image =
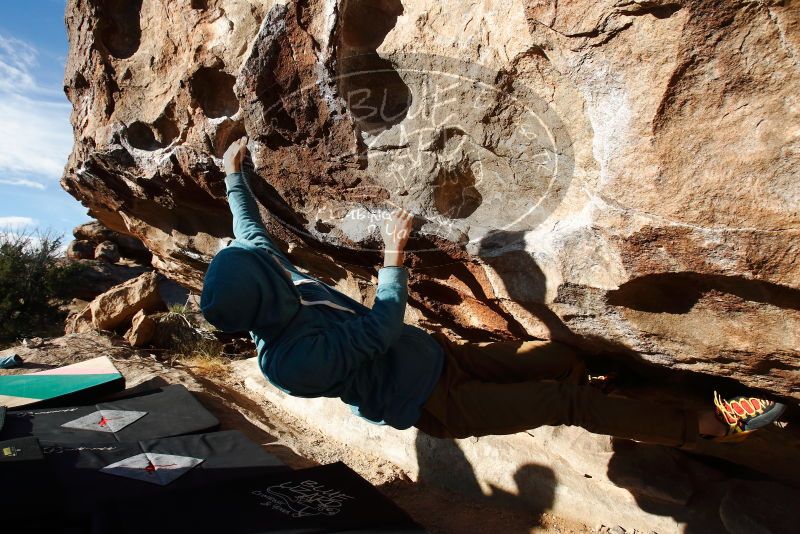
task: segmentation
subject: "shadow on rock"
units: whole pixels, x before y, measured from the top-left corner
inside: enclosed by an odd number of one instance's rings
[[[477,255],[500,276],[508,296],[543,323],[548,330],[552,339],[567,342],[576,342],[577,338],[557,315],[545,305],[547,283],[546,276],[529,252],[525,250],[524,231],[514,231],[492,230],[478,244]]]
[[[613,439],[614,454],[608,465],[608,478],[617,485],[629,491],[641,509],[652,514],[672,517],[678,523],[685,525],[683,532],[690,534],[714,532],[728,532],[732,534],[761,532],[766,533],[793,532],[800,517],[797,505],[800,500],[800,491],[777,482],[766,480],[764,476],[750,469],[723,460],[694,456],[676,449],[618,439]],[[776,459],[761,455],[762,462],[770,462]]]
[[[787,501],[786,495],[796,495],[800,477],[800,450],[791,431],[775,427],[759,432],[742,444],[736,445],[701,442],[693,454],[676,449],[619,439],[612,439],[614,453],[609,462],[607,476],[614,484],[629,491],[641,509],[655,515],[671,517],[689,533],[724,532],[787,532],[785,525],[797,524],[797,505],[776,505]],[[508,296],[544,323],[551,338],[583,348],[591,374],[615,374],[614,392],[627,397],[694,407],[709,407],[712,390],[728,394],[753,390],[732,379],[672,369],[647,362],[630,348],[608,339],[575,335],[546,304],[547,282],[545,274],[525,247],[524,232],[492,231],[479,243],[478,256],[500,276]],[[685,273],[641,277],[608,294],[608,303],[644,311],[679,314],[688,311],[702,295],[710,291],[729,293],[750,301],[766,303],[786,309],[797,309],[798,293],[772,284],[742,280],[735,277],[712,276]],[[417,440],[422,481],[427,476],[464,492],[470,485],[471,469],[456,466],[467,461],[450,449],[458,447],[455,443],[437,445],[432,450],[441,449],[442,458],[432,461],[427,457],[432,454]],[[539,512],[547,507],[541,485],[534,485],[535,491],[530,497]],[[518,499],[528,501],[521,471],[514,476],[520,487]],[[795,410],[789,410],[784,419],[796,420]]]
[[[434,438],[418,431],[415,444],[419,470],[418,481],[422,484],[466,496],[478,506],[498,506],[526,510],[529,520],[524,527],[529,528],[541,525],[541,515],[553,507],[556,483],[555,473],[549,467],[533,464],[521,466],[513,476],[517,489],[516,494],[490,485],[491,492],[487,495],[481,488],[474,469],[455,440]],[[485,525],[474,525],[478,529],[485,529]]]
[[[767,304],[785,309],[800,310],[800,290],[790,287],[764,281],[747,279],[740,276],[728,276],[686,272],[653,274],[635,278],[623,284],[617,289],[608,293],[609,304],[647,312],[676,314],[687,313],[705,295],[713,292],[732,295],[746,301]]]

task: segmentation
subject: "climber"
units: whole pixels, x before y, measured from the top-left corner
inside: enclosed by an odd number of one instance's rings
[[[225,332],[249,331],[257,346],[259,367],[270,382],[288,394],[301,397],[338,397],[365,419],[403,429],[414,426],[433,437],[450,438],[513,433],[545,425],[578,425],[592,432],[657,444],[692,448],[700,438],[734,441],[775,421],[786,409],[782,404],[748,395],[731,398],[714,397],[715,408],[698,411],[670,405],[610,396],[585,383],[585,372],[577,352],[567,345],[546,341],[503,342],[484,344],[458,343],[404,323],[408,273],[403,266],[405,246],[411,230],[413,215],[402,209],[394,211],[380,230],[385,244],[383,268],[379,270],[375,303],[370,309],[297,269],[268,236],[242,167],[247,158],[246,137],[231,144],[224,157],[226,191],[233,214],[234,241],[216,255],[206,273],[201,302],[202,311],[209,322]]]

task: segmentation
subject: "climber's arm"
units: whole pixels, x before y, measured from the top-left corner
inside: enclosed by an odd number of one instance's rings
[[[226,176],[225,181],[229,205],[233,216],[233,227],[234,235],[237,239],[249,241],[258,245],[265,244],[270,247],[274,246],[263,223],[254,197],[250,188],[246,174],[242,172],[234,172]]]
[[[413,216],[404,210],[396,210],[381,228],[385,245],[384,266],[378,273],[378,285],[374,305],[369,313],[331,325],[324,330],[301,338],[273,358],[267,375],[279,385],[295,395],[321,395],[345,379],[364,362],[385,354],[401,334],[407,298],[408,273],[403,266],[404,250],[411,228]]]
[[[247,175],[242,169],[242,161],[246,153],[247,138],[245,137],[233,143],[226,152],[223,158],[227,175],[225,179],[228,201],[233,217],[233,227],[234,235],[237,239],[250,242],[280,257],[288,265],[292,264],[273,242],[262,221],[255,198],[250,188]]]
[[[369,313],[330,326],[318,333],[302,337],[289,346],[285,347],[271,359],[268,375],[278,385],[292,394],[314,396],[324,394],[347,378],[366,361],[386,353],[401,333],[407,297],[407,271],[402,267],[385,267],[379,271],[377,292],[374,305]]]

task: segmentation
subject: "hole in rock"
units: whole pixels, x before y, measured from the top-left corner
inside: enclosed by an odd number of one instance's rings
[[[650,14],[659,19],[665,19],[670,17],[679,10],[681,9],[681,4],[667,4],[665,5],[652,7],[649,11]]]
[[[334,226],[330,224],[324,222],[320,220],[317,220],[315,224],[315,229],[321,233],[329,233],[333,230]]]
[[[295,121],[285,108],[281,102],[269,108],[265,113],[265,120],[269,123],[270,127],[266,135],[259,139],[263,142],[271,149],[275,149],[290,146],[294,144],[293,140],[298,129]]]
[[[191,0],[191,8],[196,9],[203,10],[208,9],[209,5],[209,0]]]
[[[135,148],[148,151],[153,151],[164,147],[155,137],[153,130],[146,124],[140,121],[136,121],[127,126],[126,133],[126,137],[130,145]]]
[[[398,17],[404,13],[400,0],[346,0],[342,9],[342,24],[340,36],[340,70],[339,89],[352,116],[363,130],[372,132],[387,129],[405,118],[412,101],[411,92],[391,63],[377,54],[377,49],[396,23]]]
[[[153,124],[157,138],[158,143],[162,146],[167,146],[173,142],[179,135],[180,131],[177,125],[170,115],[162,114]]]
[[[447,305],[456,305],[461,304],[463,300],[460,294],[455,289],[430,280],[423,280],[414,284],[413,288],[418,294],[423,295],[428,299],[435,302]]]
[[[75,89],[80,91],[89,87],[89,82],[81,72],[76,72],[73,85]]]
[[[376,50],[380,45],[385,37],[395,25],[398,17],[402,15],[404,11],[400,0],[345,0],[342,10],[343,23],[341,39],[343,46],[363,50]]]
[[[435,208],[441,215],[454,219],[463,219],[475,212],[482,202],[482,196],[475,186],[475,176],[469,165],[462,165],[452,170],[441,168],[435,181],[433,195]]]
[[[239,109],[239,103],[233,90],[235,78],[229,74],[216,68],[203,67],[194,73],[190,81],[190,89],[192,96],[200,106],[206,116],[210,118],[216,118],[234,115]]]
[[[382,58],[375,52],[351,57],[343,64],[349,71],[348,76],[340,80],[340,88],[348,108],[355,119],[364,130],[369,131],[383,130],[401,122],[406,116],[411,104],[411,92],[390,62]]]
[[[214,144],[214,152],[215,156],[221,158],[227,149],[232,143],[246,134],[245,128],[243,122],[239,121],[227,121],[227,120],[219,126],[216,133]]]
[[[141,38],[140,16],[142,0],[106,0],[101,3],[101,13],[98,27],[99,39],[111,55],[119,59],[124,59],[133,55],[139,49]]]

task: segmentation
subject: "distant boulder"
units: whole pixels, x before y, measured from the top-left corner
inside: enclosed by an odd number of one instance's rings
[[[105,241],[97,245],[94,252],[95,259],[109,263],[117,263],[121,258],[118,246],[113,241]]]
[[[64,296],[68,298],[76,298],[88,301],[116,286],[151,270],[147,267],[134,265],[130,266],[110,263],[103,261],[89,259],[71,260],[80,265],[80,270],[73,278],[69,287],[64,288]]]
[[[146,315],[143,309],[141,310],[133,317],[131,326],[124,336],[127,342],[133,347],[141,347],[147,345],[152,339],[156,331],[156,323],[151,317]]]
[[[78,226],[73,229],[73,234],[77,240],[86,241],[92,243],[95,247],[105,242],[112,242],[118,247],[119,255],[122,257],[136,260],[149,265],[152,255],[142,242],[138,238],[115,231],[108,228],[98,221],[93,221]]]
[[[158,291],[158,283],[159,275],[154,272],[148,272],[111,289],[95,298],[89,305],[92,317],[92,322],[95,328],[103,330],[112,330],[123,325],[133,318],[139,311],[144,310],[149,312],[163,309],[164,305]]]
[[[95,245],[90,241],[79,239],[77,239],[70,242],[66,250],[66,257],[72,260],[94,259],[95,253]]]

